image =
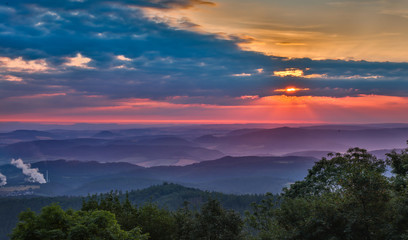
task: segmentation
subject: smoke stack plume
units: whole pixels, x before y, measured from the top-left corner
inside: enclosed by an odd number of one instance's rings
[[[12,159],[11,162],[11,164],[22,170],[23,174],[27,176],[28,178],[27,180],[30,182],[37,182],[41,184],[47,183],[46,182],[46,180],[44,178],[43,174],[38,172],[38,168],[31,168],[31,166],[30,164],[26,164],[20,159],[14,160],[16,159]]]
[[[0,186],[3,186],[7,184],[7,180],[6,176],[0,173]]]

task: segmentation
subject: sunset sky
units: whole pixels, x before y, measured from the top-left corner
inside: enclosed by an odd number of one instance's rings
[[[220,0],[216,1],[196,0],[129,0],[109,1],[87,0],[0,1],[0,122],[73,123],[85,122],[92,123],[375,123],[408,122],[408,0],[280,0]]]

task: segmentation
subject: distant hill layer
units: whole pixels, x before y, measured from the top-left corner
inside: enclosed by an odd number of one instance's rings
[[[408,128],[371,128],[367,129],[338,127],[339,129],[313,127],[315,128],[296,128],[282,127],[284,128],[264,129],[251,129],[235,131],[228,135],[224,136],[218,136],[206,135],[195,139],[195,142],[201,144],[201,146],[218,150],[229,155],[280,155],[294,152],[317,151],[343,152],[352,147],[358,147],[370,150],[384,149],[403,148],[406,146],[406,142],[408,138]]]
[[[280,192],[281,188],[289,183],[302,178],[307,174],[307,169],[311,168],[317,159],[310,157],[289,156],[285,157],[226,157],[216,160],[203,162],[186,166],[166,166],[146,168],[127,163],[108,163],[73,161],[60,160],[56,161],[45,161],[31,164],[33,168],[38,168],[41,173],[48,174],[50,182],[40,185],[40,189],[35,190],[36,194],[53,195],[85,195],[89,193],[105,192],[111,189],[127,190],[144,188],[154,184],[159,184],[166,181],[178,183],[207,190],[215,190],[227,193],[251,193]],[[19,169],[9,164],[0,166],[0,172],[7,176],[8,180],[7,186],[27,185],[26,178]]]
[[[0,148],[0,159],[4,162],[10,161],[11,158],[22,158],[26,161],[30,162],[42,160],[57,159],[61,158],[63,159],[87,161],[112,162],[129,162],[144,166],[171,165],[183,165],[200,161],[217,159],[225,155],[219,151],[203,148],[196,144],[177,137],[159,137],[136,140],[129,139],[125,140],[86,138],[59,140],[49,140],[22,142],[8,145]]]
[[[404,148],[408,139],[408,124],[369,124],[367,125],[327,125],[303,127],[285,127],[266,129],[260,127],[238,128],[240,126],[184,126],[174,127],[106,130],[100,131],[93,130],[77,131],[59,129],[46,131],[26,130],[21,130],[5,133],[0,133],[0,162],[7,163],[13,158],[22,158],[27,162],[37,162],[43,160],[65,159],[72,160],[108,162],[128,162],[147,167],[169,165],[181,166],[208,160],[213,160],[227,155],[234,156],[278,156],[304,153],[308,156],[320,157],[324,152],[345,152],[348,148],[355,147],[365,148],[370,151],[385,149]]]

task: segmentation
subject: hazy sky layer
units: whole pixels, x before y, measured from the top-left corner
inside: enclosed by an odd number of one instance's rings
[[[36,1],[20,0],[0,3],[0,120],[34,122],[80,122],[157,123],[178,122],[182,123],[307,122],[323,123],[408,122],[408,54],[407,39],[408,4],[404,1],[330,1],[326,0],[248,1],[221,0],[217,2],[194,0],[132,0],[110,1],[83,0],[61,1],[42,0]]]

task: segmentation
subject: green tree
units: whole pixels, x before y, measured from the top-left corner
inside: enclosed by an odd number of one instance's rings
[[[361,198],[367,193],[371,193],[377,187],[372,184],[380,184],[382,188],[386,187],[387,178],[383,175],[386,169],[386,162],[368,153],[367,150],[358,148],[353,148],[348,150],[345,154],[327,154],[330,159],[324,158],[316,163],[309,171],[307,176],[302,181],[298,181],[291,185],[290,188],[285,188],[282,196],[292,198],[310,196],[318,196],[324,193],[335,193],[346,194],[352,192],[359,194]]]
[[[391,167],[392,168],[392,172],[394,175],[391,179],[393,183],[396,190],[399,191],[404,191],[406,188],[408,184],[408,148],[407,148],[398,153],[396,150],[391,151],[391,152],[386,154],[388,163]],[[408,140],[407,143],[408,145]]]
[[[130,203],[127,193],[125,200],[121,202],[119,199],[119,193],[111,191],[110,193],[98,196],[95,195],[88,197],[88,200],[83,202],[82,210],[87,211],[103,210],[108,211],[114,214],[120,226],[125,230],[129,231],[137,227],[141,228],[142,233],[148,233],[151,240],[167,240],[174,239],[176,225],[175,220],[171,212],[163,208],[159,208],[155,203],[148,202],[138,208]]]
[[[184,202],[183,207],[178,209],[174,214],[175,221],[176,225],[175,235],[175,239],[182,240],[189,240],[194,239],[195,232],[196,230],[196,226],[195,228],[196,222],[195,215],[193,211],[189,209],[189,202],[185,201],[187,202]]]
[[[277,200],[276,196],[272,195],[271,193],[267,193],[266,198],[262,200],[260,204],[254,203],[251,204],[252,208],[252,212],[247,211],[245,214],[246,216],[246,222],[250,228],[255,229],[255,233],[257,233],[260,239],[273,239],[272,233],[276,234],[278,230],[274,229],[275,225],[275,219]]]
[[[139,226],[141,226],[143,233],[149,233],[152,240],[169,240],[174,239],[175,234],[176,224],[175,220],[171,212],[165,209],[159,207],[153,203],[149,202],[146,203],[138,209],[137,224]]]
[[[353,148],[342,154],[329,155],[330,159],[324,158],[316,163],[304,179],[293,184],[283,192],[280,206],[274,209],[264,203],[256,208],[252,217],[252,226],[261,233],[259,238],[270,239],[373,239],[386,239],[388,235],[389,223],[391,221],[392,213],[389,208],[392,195],[388,179],[384,175],[386,168],[385,161],[378,159],[363,149]],[[268,221],[259,217],[263,215],[269,217]]]
[[[389,235],[389,239],[408,239],[408,186],[408,147],[399,152],[394,150],[387,154],[387,161],[391,167],[391,170],[394,175],[391,177],[391,181],[394,188],[394,195],[391,206],[394,214],[392,220],[390,228],[391,228],[391,234]]]
[[[11,235],[11,240],[146,240],[149,236],[141,234],[139,227],[129,231],[122,230],[116,220],[114,214],[104,210],[90,211],[86,211],[62,210],[60,206],[53,204],[42,209],[41,213],[37,215],[33,211],[29,210],[21,213],[19,218],[19,222]]]
[[[214,199],[210,199],[201,207],[201,212],[196,214],[196,230],[194,234],[195,239],[210,240],[237,240],[242,238],[243,221],[239,215],[233,211],[223,209],[221,205],[218,201]]]

